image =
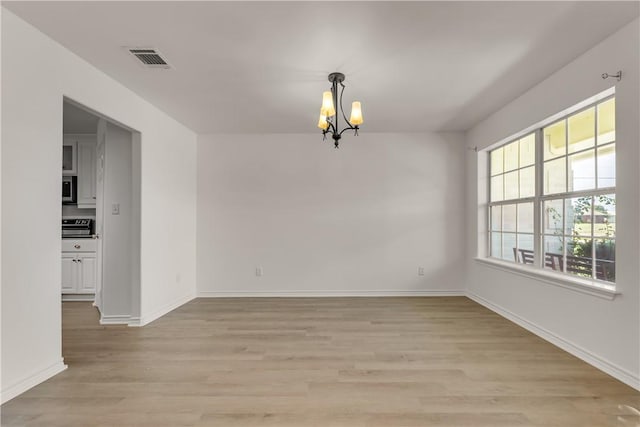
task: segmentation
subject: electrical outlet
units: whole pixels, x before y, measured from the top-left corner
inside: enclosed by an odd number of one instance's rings
[[[424,276],[425,274],[424,267],[418,267],[418,275],[420,276]]]
[[[263,274],[263,270],[261,266],[257,266],[255,270],[255,274],[257,277],[261,277]]]
[[[112,215],[119,215],[120,213],[120,207],[119,203],[115,203],[113,204],[112,205]]]

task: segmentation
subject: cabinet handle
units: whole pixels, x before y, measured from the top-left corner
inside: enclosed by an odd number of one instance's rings
[[[78,259],[77,261],[81,263],[82,263],[82,259]]]
[[[80,249],[81,247],[81,245],[77,244],[73,246],[75,247],[73,248]]]
[[[71,260],[74,262],[77,262],[77,260],[75,259]]]

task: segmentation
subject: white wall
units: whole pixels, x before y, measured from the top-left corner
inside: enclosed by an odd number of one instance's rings
[[[191,131],[126,88],[79,58],[8,11],[2,10],[2,235],[2,402],[65,368],[61,360],[60,256],[60,226],[61,214],[60,173],[63,95],[141,132],[141,323],[149,321],[192,297],[195,291],[195,239],[196,135]]]
[[[462,291],[461,268],[465,249],[464,215],[463,140],[461,134],[368,134],[364,131],[359,137],[345,136],[340,149],[336,150],[329,141],[323,143],[321,134],[291,135],[205,135],[198,138],[198,257],[197,272],[198,294],[204,296],[233,295],[384,295],[456,293]],[[256,266],[263,267],[263,277],[255,277]],[[425,267],[425,277],[417,276],[418,266]]]
[[[3,102],[0,102],[0,405],[4,400],[1,395],[2,393],[2,388],[3,376],[1,367],[3,366],[2,349],[3,343],[2,345],[3,320],[3,300],[2,296],[3,292],[2,279],[3,275],[2,268],[2,225],[2,210],[3,212],[2,195],[2,148],[3,132],[1,131],[2,123],[2,106]],[[4,96],[4,92],[2,89],[2,84],[3,79],[2,75],[3,63],[1,52],[2,48],[1,45],[2,39],[0,27],[0,100],[2,100]],[[2,24],[4,8],[0,7],[0,24]]]
[[[126,318],[130,316],[132,309],[131,305],[132,287],[131,279],[132,263],[132,251],[135,250],[132,245],[133,217],[133,195],[132,133],[111,123],[107,123],[105,147],[104,191],[103,195],[104,205],[102,246],[103,244],[102,295],[101,312],[103,319],[116,318]],[[114,204],[119,205],[119,214],[113,214],[112,209]]]
[[[467,221],[471,240],[468,245],[468,292],[482,302],[517,321],[628,383],[639,388],[640,356],[639,245],[639,195],[640,181],[638,172],[640,135],[638,127],[639,107],[639,26],[636,20],[590,50],[470,130],[467,135],[467,146],[482,149],[616,84],[617,136],[617,215],[616,270],[617,288],[622,294],[612,301],[599,298],[489,267],[473,260],[477,253],[477,239],[483,232],[483,220],[478,220],[476,206],[483,213],[483,187],[479,191],[476,154],[467,154],[468,181],[467,186]],[[603,72],[614,73],[622,69],[624,77],[620,83],[612,79],[604,80],[600,77]]]

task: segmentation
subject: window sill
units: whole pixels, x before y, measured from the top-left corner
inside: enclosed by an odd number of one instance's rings
[[[609,300],[615,299],[620,293],[615,291],[614,286],[599,281],[570,277],[566,275],[536,268],[532,266],[517,264],[490,258],[475,258],[476,262],[487,266],[493,268],[523,276],[578,292]]]

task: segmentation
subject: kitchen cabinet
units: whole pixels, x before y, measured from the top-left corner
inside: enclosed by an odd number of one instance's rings
[[[77,254],[63,253],[62,258],[62,271],[61,292],[64,294],[91,294],[95,293],[96,283],[97,278],[96,259],[95,253],[81,253]]]
[[[96,263],[96,257],[95,253],[78,254],[76,260],[76,265],[79,265],[78,272],[77,293],[95,293],[96,287],[97,272]]]
[[[62,175],[77,175],[77,143],[75,139],[70,136],[64,136],[63,141]]]
[[[97,279],[96,242],[94,239],[63,239],[62,266],[61,289],[62,294],[91,294],[95,293]]]
[[[77,283],[77,270],[76,255],[63,253],[62,256],[62,276],[61,287],[62,293],[76,293],[77,286],[76,281]]]
[[[95,209],[96,203],[96,183],[97,179],[96,170],[96,143],[95,138],[92,140],[79,140],[77,146],[77,163],[78,176],[77,183],[77,200],[78,208],[90,208]]]
[[[97,147],[97,136],[94,134],[65,134],[63,138],[63,175],[70,175],[77,176],[77,207],[81,209],[95,209],[96,205],[97,161],[96,155]]]

